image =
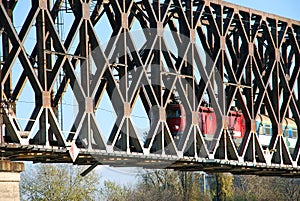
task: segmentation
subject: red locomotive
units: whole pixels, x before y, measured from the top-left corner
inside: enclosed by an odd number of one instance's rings
[[[169,104],[166,109],[167,117],[167,123],[169,127],[171,133],[173,137],[178,138],[178,136],[182,135],[186,125],[186,115],[182,104]],[[213,108],[209,107],[201,106],[199,110],[199,125],[201,132],[209,138],[215,134],[217,123],[216,115]],[[237,110],[231,110],[227,118],[227,123],[229,132],[231,133],[233,138],[243,138],[246,129],[245,120],[243,114]]]

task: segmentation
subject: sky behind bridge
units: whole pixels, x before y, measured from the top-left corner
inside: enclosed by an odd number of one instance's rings
[[[225,0],[228,2],[247,7],[266,12],[293,19],[300,21],[300,10],[299,12],[300,6],[300,1],[298,0]]]

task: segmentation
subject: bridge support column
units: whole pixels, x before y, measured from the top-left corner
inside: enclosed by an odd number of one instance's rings
[[[19,201],[20,199],[20,192],[19,188],[20,178],[20,174],[24,169],[24,163],[18,162],[14,162],[3,160],[2,162],[0,159],[0,200],[3,201]]]

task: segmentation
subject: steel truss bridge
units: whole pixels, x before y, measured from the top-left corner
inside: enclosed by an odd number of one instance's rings
[[[230,172],[240,174],[299,176],[300,170],[299,137],[293,150],[289,149],[284,136],[283,124],[286,117],[295,119],[299,134],[300,124],[299,79],[300,55],[300,22],[271,14],[239,6],[218,0],[167,0],[163,1],[105,0],[92,1],[86,0],[32,0],[23,8],[17,10],[20,0],[0,0],[1,76],[1,157],[13,161],[28,161],[50,163],[67,162],[77,164],[124,166],[138,166],[152,168],[171,168],[179,170],[195,170]],[[173,138],[166,122],[166,106],[175,99],[183,105],[186,115],[186,128],[181,137]],[[199,119],[198,110],[205,100],[213,107],[218,121],[216,132],[212,139],[208,139],[202,134],[198,124]],[[238,141],[229,131],[226,119],[231,107],[237,107],[245,116],[246,132],[242,140]],[[76,103],[76,114],[67,133],[63,130],[60,115],[68,90],[72,94]],[[268,115],[272,124],[272,134],[270,142],[267,147],[260,144],[257,132],[256,118],[261,114]],[[102,101],[110,102],[117,116],[110,133],[103,133],[100,128],[106,125],[105,118],[97,120],[96,114]],[[132,120],[132,112],[135,107],[146,112],[150,127],[148,131],[140,133]],[[34,104],[24,127],[19,120],[28,109],[21,106],[21,97]],[[66,12],[70,18],[64,22],[70,29],[59,31],[59,16]],[[19,26],[19,19],[23,19],[24,23]],[[137,99],[142,103],[137,107]],[[103,41],[103,36],[109,40]],[[104,94],[108,95],[105,101]]]

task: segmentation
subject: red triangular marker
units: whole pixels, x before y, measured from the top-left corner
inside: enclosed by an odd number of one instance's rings
[[[73,162],[75,162],[76,159],[79,154],[79,150],[76,145],[75,142],[72,142],[71,148],[70,148],[69,152]]]

